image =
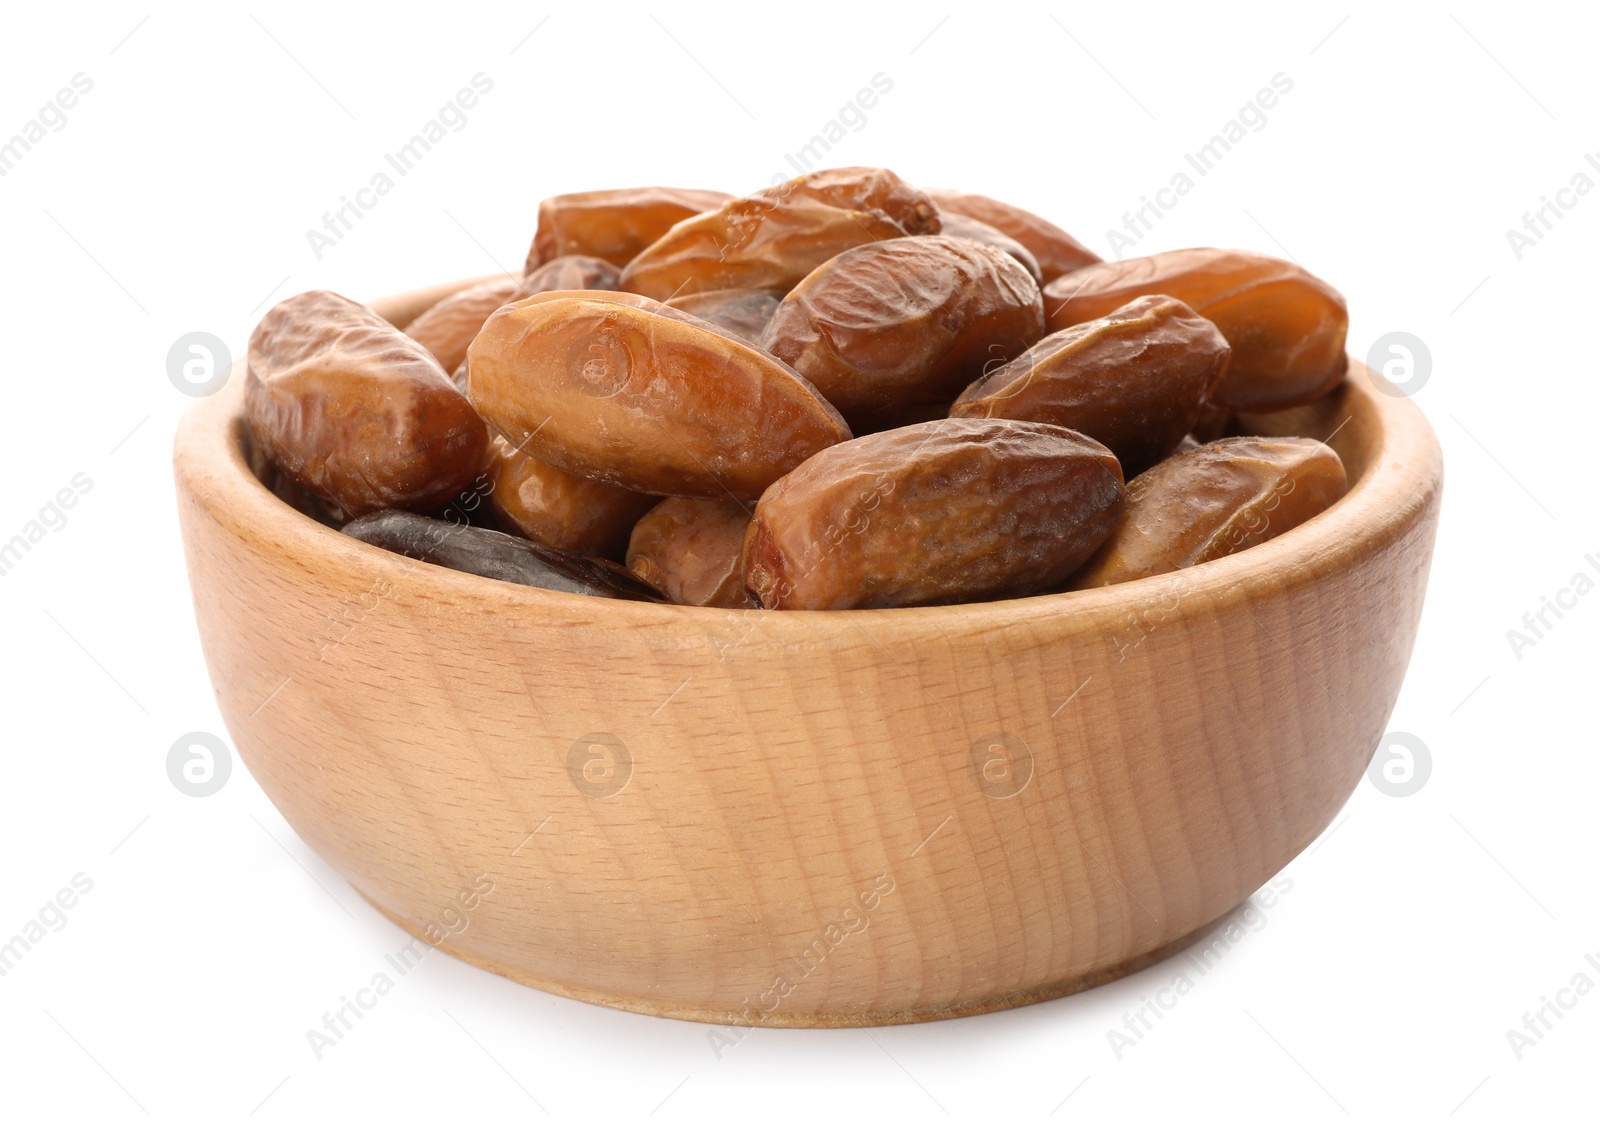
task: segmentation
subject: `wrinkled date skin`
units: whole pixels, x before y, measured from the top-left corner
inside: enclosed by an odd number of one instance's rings
[[[942,213],[953,212],[991,226],[1020,243],[1032,254],[1046,283],[1063,274],[1102,261],[1100,257],[1055,224],[1015,206],[981,195],[945,189],[929,189],[928,193]]]
[[[585,255],[564,255],[549,261],[527,272],[522,283],[519,298],[552,291],[581,290],[616,291],[621,273],[617,267],[603,259]]]
[[[489,435],[483,422],[429,351],[361,304],[327,291],[310,291],[281,302],[265,315],[250,337],[245,390],[246,407],[254,442],[301,487],[354,517],[390,507],[425,510],[446,504],[472,481],[482,468]]]
[[[614,562],[555,549],[504,533],[391,509],[367,515],[346,525],[342,532],[363,542],[419,561],[503,581],[573,594],[658,602],[665,600],[654,587]]]
[[[572,255],[592,256],[621,268],[680,221],[720,207],[733,197],[718,191],[661,187],[641,187],[572,193],[546,198],[539,206],[536,232],[525,266],[525,274],[557,258]]]
[[[662,501],[640,520],[629,539],[626,561],[629,568],[662,591],[674,603],[706,607],[741,608],[754,606],[744,586],[741,558],[744,537],[751,515],[746,505],[728,500],[698,500],[673,498]]]
[[[952,405],[950,416],[1034,420],[1077,430],[1110,447],[1129,474],[1150,466],[1171,453],[1198,421],[1204,396],[1227,365],[1231,349],[1217,328],[1180,301],[1162,295],[1138,298],[1104,318],[1078,324],[1044,338],[1017,359],[973,383]]]
[[[1022,244],[993,226],[957,213],[941,209],[941,234],[968,239],[994,247],[1012,256],[1026,269],[1038,285],[1043,286],[1043,276],[1036,257]]]
[[[1074,589],[1096,587],[1162,574],[1208,561],[1260,544],[1312,518],[1343,496],[1347,487],[1345,470],[1337,453],[1322,443],[1306,438],[1234,437],[1180,451],[1127,483],[1127,511],[1113,534],[1073,582]]]
[[[1136,296],[1162,294],[1177,298],[1216,324],[1233,349],[1231,363],[1210,398],[1215,404],[1238,411],[1271,412],[1314,402],[1338,386],[1346,372],[1345,343],[1349,314],[1340,293],[1294,264],[1251,252],[1196,248],[1095,265],[1054,280],[1045,289],[1045,306],[1051,331],[1107,315]]]
[[[491,487],[488,496],[490,508],[505,528],[546,546],[587,555],[614,558],[621,556],[633,525],[657,500],[597,480],[577,476],[518,451],[501,435],[491,437],[486,474]]]
[[[721,208],[681,222],[636,257],[623,272],[620,288],[664,301],[683,295],[722,289],[771,289],[784,294],[816,267],[845,250],[876,240],[939,232],[941,223],[931,198],[886,169],[849,167],[815,172],[724,204]]]
[[[1029,595],[1060,585],[1100,546],[1122,515],[1124,487],[1120,465],[1108,449],[1080,434],[1050,425],[1019,421],[947,419],[869,435],[821,452],[766,490],[745,536],[744,557],[745,584],[766,609],[850,609],[996,599]]]
[[[705,320],[752,343],[757,343],[776,311],[783,296],[776,291],[766,290],[732,289],[702,292],[673,299],[668,305]]]
[[[501,306],[522,296],[522,283],[512,279],[496,279],[467,288],[447,297],[417,317],[406,329],[406,334],[429,350],[447,373],[453,373],[465,358],[468,346],[490,314]]]
[[[990,246],[945,234],[874,242],[843,253],[814,270],[782,302],[760,341],[763,349],[792,366],[834,404],[858,432],[902,421],[925,405],[944,407],[989,364],[1003,364],[1028,349],[1043,333],[1042,299],[1030,275],[1014,258]]]
[[[843,419],[813,387],[788,366],[691,315],[630,293],[550,292],[504,307],[489,319],[469,350],[467,382],[472,403],[489,423],[535,459],[639,493],[688,497],[753,499],[772,482],[821,449],[851,437]]]

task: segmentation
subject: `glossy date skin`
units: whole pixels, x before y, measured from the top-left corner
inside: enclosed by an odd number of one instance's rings
[[[810,384],[783,363],[695,317],[634,294],[597,292],[550,292],[502,308],[491,317],[469,350],[467,380],[471,402],[494,428],[539,461],[640,493],[686,497],[754,499],[772,482],[817,451],[851,437],[844,420]]]
[[[1097,587],[1167,573],[1258,545],[1307,521],[1344,496],[1347,476],[1338,455],[1323,443],[1303,438],[1233,437],[1179,451],[1127,483],[1127,511],[1113,533],[1073,582],[1073,588]]]
[[[447,373],[453,373],[465,358],[468,346],[490,314],[501,306],[522,296],[523,284],[516,279],[495,279],[465,289],[449,296],[422,313],[406,327],[406,334],[428,349]]]
[[[854,167],[817,171],[727,203],[717,210],[681,222],[636,257],[623,272],[620,288],[664,301],[683,295],[721,289],[767,289],[785,293],[816,267],[840,253],[863,243],[902,236],[938,233],[941,224],[933,200],[886,169]]]
[[[1056,225],[1028,211],[986,196],[946,189],[928,189],[929,193],[942,213],[953,212],[991,226],[1023,245],[1035,258],[1045,284],[1063,274],[1102,261],[1100,257]]]
[[[1022,265],[1004,251],[966,239],[940,234],[880,241],[846,251],[814,270],[781,302],[760,343],[763,349],[792,366],[836,406],[858,433],[902,422],[917,413],[934,417],[989,364],[1003,364],[1028,349],[1043,333],[1042,301],[1037,287]]]
[[[244,400],[253,441],[297,485],[354,517],[390,507],[427,510],[446,504],[472,481],[481,469],[489,438],[485,425],[430,352],[365,306],[331,292],[313,290],[281,302],[264,316],[250,337]]]
[[[668,305],[705,320],[752,343],[758,343],[763,332],[777,310],[783,295],[772,290],[730,289],[703,292],[675,297]]]
[[[1031,419],[1077,430],[1105,444],[1117,455],[1128,475],[1148,467],[1170,454],[1198,422],[1204,397],[1226,367],[1231,349],[1216,327],[1180,301],[1164,296],[1147,296],[1133,300],[1106,317],[1079,324],[1045,337],[1021,356],[973,383],[951,406],[951,417]]]
[[[539,205],[537,231],[525,265],[525,274],[559,257],[572,255],[593,256],[620,268],[682,220],[720,207],[733,197],[718,191],[662,187],[640,187],[572,193],[547,198]]]
[[[624,550],[634,524],[657,500],[595,479],[575,475],[529,456],[498,434],[492,437],[485,473],[490,487],[487,495],[490,508],[503,528],[546,546],[586,555],[618,559]]]
[[[751,515],[749,506],[728,500],[673,499],[662,500],[637,523],[630,537],[626,557],[628,567],[661,590],[674,603],[706,607],[743,608],[755,606],[745,589],[741,561],[743,540]]]
[[[1022,265],[1038,285],[1043,286],[1042,271],[1035,256],[1022,244],[995,227],[959,213],[941,209],[941,234],[963,238],[986,244],[1010,255]]]
[[[1098,548],[1122,515],[1124,486],[1120,466],[1108,448],[1067,429],[1022,421],[946,419],[873,434],[824,450],[772,486],[761,497],[746,535],[743,555],[746,586],[767,609],[855,609],[997,599],[1029,595],[1060,585]]]
[[[1051,332],[1101,317],[1139,295],[1164,294],[1179,299],[1216,324],[1234,351],[1228,369],[1209,398],[1217,405],[1237,411],[1270,412],[1315,402],[1341,383],[1348,364],[1344,352],[1348,320],[1346,304],[1339,292],[1293,263],[1250,252],[1196,248],[1095,265],[1056,279],[1045,287],[1045,308]]]
[[[342,532],[363,542],[419,561],[503,581],[574,594],[656,602],[664,599],[654,587],[614,562],[553,549],[513,535],[391,509],[368,515],[347,524]]]

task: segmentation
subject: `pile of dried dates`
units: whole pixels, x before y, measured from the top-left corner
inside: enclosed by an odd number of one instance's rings
[[[727,608],[850,609],[995,600],[1151,577],[1245,549],[1306,521],[1343,495],[1347,476],[1336,452],[1316,440],[1235,435],[1239,413],[1274,412],[1319,400],[1345,379],[1346,302],[1299,266],[1250,252],[1192,249],[1106,263],[1051,222],[986,196],[915,188],[884,168],[840,168],[812,173],[741,198],[699,189],[643,188],[574,193],[543,200],[524,275],[459,290],[399,330],[366,306],[326,291],[305,292],[270,309],[250,338],[245,394],[256,474],[289,504],[372,545],[461,571],[566,592]]]

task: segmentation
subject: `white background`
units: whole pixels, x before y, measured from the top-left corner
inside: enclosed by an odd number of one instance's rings
[[[1597,191],[1517,259],[1505,235],[1600,152],[1592,6],[1065,5],[1049,8],[730,4],[722,7],[384,5],[364,11],[320,3],[172,8],[33,5],[8,11],[0,51],[0,140],[82,71],[94,88],[0,182],[5,417],[0,542],[82,471],[94,486],[0,585],[6,738],[0,801],[0,940],[23,928],[80,871],[93,888],[0,982],[0,1120],[7,1124],[414,1125],[447,1121],[848,1124],[869,1118],[1139,1126],[1196,1118],[1242,1125],[1503,1125],[1593,1118],[1600,991],[1586,997],[1518,1060],[1505,1036],[1600,953],[1595,804],[1600,791],[1594,702],[1600,595],[1586,596],[1519,658],[1506,634],[1581,571],[1600,580],[1594,465]],[[1282,873],[1293,884],[1248,937],[1135,1047],[1115,1056],[1106,1032],[1184,967],[1182,956],[1093,992],[1008,1013],[897,1029],[756,1033],[718,1059],[703,1027],[610,1011],[524,988],[434,955],[318,1062],[304,1036],[404,940],[294,835],[239,764],[221,793],[195,800],[167,781],[167,748],[187,731],[223,732],[194,629],[171,492],[170,438],[189,400],[167,380],[165,354],[179,335],[205,329],[239,349],[267,304],[313,286],[366,298],[522,264],[540,197],[567,190],[654,183],[748,191],[762,186],[878,72],[894,84],[827,163],[887,165],[914,182],[983,191],[1044,213],[1109,255],[1106,233],[1281,71],[1294,89],[1139,245],[1138,252],[1210,243],[1292,255],[1349,297],[1353,353],[1400,329],[1428,343],[1432,374],[1416,397],[1443,441],[1446,502],[1422,630],[1390,729],[1416,735],[1431,752],[1432,773],[1416,794],[1395,799],[1364,782],[1326,836]],[[319,261],[305,237],[478,71],[495,85],[448,138]]]

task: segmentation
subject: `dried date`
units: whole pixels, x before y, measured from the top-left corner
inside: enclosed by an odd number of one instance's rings
[[[753,606],[744,586],[741,556],[744,535],[752,514],[746,505],[728,500],[699,500],[675,498],[662,501],[641,519],[631,533],[626,558],[628,567],[661,590],[674,603],[707,607],[740,608]]]
[[[1100,257],[1055,224],[1015,206],[982,195],[945,189],[931,189],[927,191],[942,212],[954,212],[991,226],[1021,243],[1035,257],[1045,283],[1063,274],[1101,261]]]
[[[873,434],[824,450],[767,489],[758,502],[744,545],[745,584],[766,609],[849,609],[996,599],[1028,595],[1060,585],[1098,548],[1122,515],[1124,486],[1120,466],[1110,450],[1080,434],[1052,425],[1018,421],[947,419]]]
[[[1074,581],[1073,588],[1097,587],[1162,574],[1222,557],[1269,540],[1321,513],[1346,492],[1346,474],[1338,454],[1322,443],[1306,438],[1235,437],[1216,441],[1176,453],[1127,483],[1127,511],[1110,537]]]
[[[1107,316],[1053,333],[1014,360],[974,382],[952,405],[950,416],[1032,420],[1075,429],[1105,444],[1116,454],[1129,475],[1166,457],[1198,422],[1205,394],[1225,369],[1231,349],[1216,327],[1178,300],[1163,296],[1148,296],[1130,302]]]
[[[1045,287],[1045,305],[1051,331],[1104,316],[1137,296],[1162,294],[1177,298],[1217,325],[1234,352],[1229,367],[1209,398],[1216,404],[1237,411],[1271,412],[1317,401],[1340,383],[1346,370],[1345,345],[1348,317],[1345,301],[1334,289],[1295,264],[1251,252],[1198,248],[1098,264],[1057,279]]]
[[[617,563],[550,548],[509,534],[394,510],[369,514],[346,525],[342,532],[366,543],[423,562],[502,581],[575,594],[657,602],[665,600],[655,588]]]
[[[840,168],[811,173],[742,198],[732,199],[716,210],[682,221],[637,256],[623,272],[620,288],[664,301],[686,294],[725,289],[770,289],[785,293],[816,267],[849,248],[877,240],[938,232],[940,223],[933,200],[885,168]]]
[[[522,282],[511,279],[495,279],[458,291],[426,310],[406,327],[406,334],[428,349],[447,373],[453,373],[465,358],[468,347],[486,319],[496,309],[522,295]]]
[[[731,198],[729,194],[707,190],[660,187],[643,187],[571,193],[547,198],[539,206],[536,233],[525,265],[525,274],[557,258],[572,255],[593,256],[621,268],[674,225],[697,214],[718,208]]]
[[[355,517],[391,506],[423,510],[446,504],[480,473],[488,441],[486,426],[429,351],[363,305],[327,291],[311,291],[273,306],[256,327],[250,340],[244,400],[253,439],[263,452],[301,487]]]
[[[551,292],[504,307],[491,317],[469,350],[467,381],[472,402],[491,425],[537,460],[640,493],[690,497],[754,499],[769,484],[819,450],[851,436],[842,418],[811,385],[785,364],[697,318],[635,294],[594,292]]]
[[[1042,304],[1037,286],[1016,259],[990,246],[946,235],[882,240],[846,251],[811,272],[781,303],[761,339],[762,348],[793,367],[834,404],[859,433],[902,422],[919,411],[924,417],[941,414],[958,392],[990,365],[1003,364],[1029,348],[1043,332]]]
[[[503,527],[526,538],[551,547],[587,555],[615,558],[622,554],[634,524],[657,500],[598,480],[575,475],[525,454],[498,434],[491,438],[486,474],[490,485],[488,496],[490,508]]]

